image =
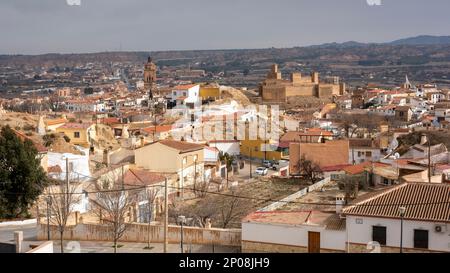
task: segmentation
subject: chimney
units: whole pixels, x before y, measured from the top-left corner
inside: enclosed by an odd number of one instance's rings
[[[140,139],[140,147],[144,147],[145,145],[145,140],[143,136],[141,136]]]
[[[343,196],[336,196],[336,212],[337,214],[341,214],[343,209],[343,207],[345,203],[345,197]]]
[[[442,175],[442,183],[445,184],[450,184],[450,172],[444,172]]]
[[[426,135],[424,134],[421,135],[421,140],[420,144],[423,145],[425,145],[427,143],[428,139]]]

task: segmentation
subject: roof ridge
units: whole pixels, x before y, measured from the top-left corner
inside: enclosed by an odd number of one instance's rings
[[[358,202],[347,207],[343,209],[344,211],[349,210],[359,205],[362,205],[375,199],[397,190],[398,190],[408,185],[409,183],[404,182],[404,183],[398,185],[391,188],[386,189],[382,190],[374,195],[375,196],[371,196],[364,200]]]

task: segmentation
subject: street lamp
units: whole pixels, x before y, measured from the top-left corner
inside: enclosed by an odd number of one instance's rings
[[[50,196],[47,196],[46,200],[47,206],[47,231],[48,241],[50,241],[50,207],[52,204],[52,200]]]
[[[406,208],[404,207],[399,207],[399,213],[401,218],[400,237],[400,253],[404,252],[403,251],[403,221],[406,210]]]
[[[179,216],[178,217],[178,222],[180,223],[181,227],[181,253],[184,253],[183,244],[183,225],[184,225],[186,221],[186,217],[182,215],[181,215]]]

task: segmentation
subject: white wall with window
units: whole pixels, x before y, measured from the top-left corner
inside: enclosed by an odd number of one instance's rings
[[[400,219],[383,218],[379,217],[354,216],[347,215],[346,226],[348,230],[349,237],[348,239],[350,243],[361,244],[366,244],[377,239],[383,238],[381,229],[385,228],[385,246],[399,248],[400,242],[401,223]],[[450,252],[450,232],[448,223],[404,220],[403,225],[403,248],[408,249],[425,249],[433,251],[443,251]]]
[[[358,164],[363,163],[367,161],[371,161],[375,162],[379,161],[381,157],[381,153],[380,149],[374,148],[351,148],[353,149],[349,149],[349,164]]]

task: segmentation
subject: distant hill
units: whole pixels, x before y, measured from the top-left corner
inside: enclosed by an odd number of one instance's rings
[[[450,36],[437,36],[423,35],[421,36],[420,36],[408,38],[397,40],[389,43],[387,44],[396,45],[439,45],[450,44]]]
[[[312,48],[343,48],[358,47],[362,47],[372,45],[392,45],[396,46],[400,45],[408,45],[412,46],[419,45],[450,45],[450,36],[440,36],[422,35],[420,36],[412,37],[396,40],[391,42],[381,43],[363,43],[354,41],[350,41],[341,43],[328,43],[317,45],[309,46]]]

